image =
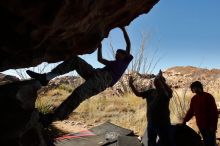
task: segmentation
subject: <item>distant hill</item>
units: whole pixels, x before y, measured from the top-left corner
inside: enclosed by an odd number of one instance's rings
[[[192,82],[198,80],[202,82],[206,91],[214,92],[215,93],[219,94],[220,84],[220,69],[210,69],[201,68],[190,66],[175,66],[177,67],[173,67],[166,69],[168,70],[163,71],[164,76],[166,79],[168,83],[173,89],[177,89],[188,88]],[[120,81],[113,87],[106,90],[105,92],[101,93],[105,96],[116,96],[114,95],[120,96],[120,94],[124,94],[126,92],[130,92],[130,89],[128,85],[128,80],[129,76],[133,76],[135,79],[137,88],[139,88],[139,90],[146,90],[149,85],[155,76],[151,74],[141,74],[133,72],[128,74],[124,74]],[[74,76],[65,76],[63,77],[56,78],[52,80],[51,81],[48,86],[42,88],[40,92],[41,93],[43,94],[49,90],[56,88],[61,85],[67,84],[69,87],[73,89],[75,88],[84,82],[82,78]],[[19,79],[8,76],[1,74],[0,79],[5,82],[11,79],[13,81]]]
[[[212,91],[218,91],[220,87],[220,69],[207,69],[189,66],[176,66],[178,67],[173,67],[166,70],[164,74],[168,81],[172,86],[174,88],[181,88],[189,86],[193,81],[198,80],[202,82],[205,88],[205,90]]]
[[[166,79],[169,85],[174,89],[188,88],[192,82],[198,80],[202,82],[206,91],[217,92],[219,92],[220,86],[220,70],[218,69],[211,69],[211,70],[189,66],[175,66],[177,67],[173,67],[166,69],[168,70],[163,71],[164,76]],[[123,76],[119,82],[111,88],[107,89],[105,92],[101,93],[105,96],[116,96],[114,95],[120,96],[120,94],[124,94],[126,92],[130,92],[130,89],[128,85],[128,80],[129,76],[133,76],[134,77],[136,82],[135,83],[137,87],[140,90],[146,90],[153,79],[155,75],[149,74],[141,74],[133,72],[134,73],[124,74]],[[66,77],[57,78],[51,81],[49,85],[43,88],[42,91],[49,90],[52,88],[56,88],[62,84],[67,84],[71,86],[69,87],[75,88],[84,82],[82,78],[78,77],[68,76],[64,76]]]
[[[212,70],[201,68],[190,66],[175,66],[177,67],[172,67],[167,69],[165,72],[168,73],[177,73],[185,75],[194,75],[192,76],[198,75],[196,76],[200,75],[204,75],[208,77],[213,76],[213,75],[216,76],[220,77],[220,69],[210,69]]]

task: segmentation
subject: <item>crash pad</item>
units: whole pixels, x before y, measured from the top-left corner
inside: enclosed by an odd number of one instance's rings
[[[142,144],[138,138],[134,136],[119,136],[117,140],[117,146],[142,146]]]
[[[81,132],[64,135],[55,139],[54,145],[57,146],[104,146],[111,145],[117,142],[119,136],[123,136],[134,135],[132,130],[126,129],[122,127],[116,125],[109,122],[107,122],[102,124],[85,131],[81,131]]]
[[[202,143],[200,135],[197,133],[191,128],[186,125],[180,124],[174,124],[171,126],[172,130],[171,128],[173,135],[173,142],[174,142],[176,146],[203,146]],[[148,136],[146,130],[145,131],[145,132],[142,138],[142,142],[144,146],[148,146],[148,138],[147,138]]]
[[[116,125],[109,122],[107,122],[105,123],[100,125],[92,128],[90,130],[97,135],[108,141],[110,143],[116,141],[118,137],[119,136],[134,135],[133,131]]]

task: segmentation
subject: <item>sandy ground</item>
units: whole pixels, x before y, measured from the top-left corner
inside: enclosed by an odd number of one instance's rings
[[[84,121],[78,121],[66,120],[62,120],[64,121],[59,121],[53,122],[53,126],[54,126],[58,129],[64,132],[65,133],[74,133],[88,129],[93,127],[97,125],[86,125]],[[195,119],[192,119],[187,125],[194,129],[197,133],[199,133],[198,126],[197,128]],[[218,125],[218,129],[216,134],[217,142],[218,146],[220,146],[220,120],[219,118]]]
[[[65,133],[73,133],[78,132],[84,130],[85,130],[89,127],[82,122],[77,122],[69,120],[62,120],[64,121],[59,121],[53,122],[53,126],[57,127],[56,128],[61,130]]]

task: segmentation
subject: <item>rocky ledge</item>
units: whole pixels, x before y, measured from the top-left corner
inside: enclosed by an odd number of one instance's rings
[[[0,17],[1,21],[0,26],[0,71],[15,68],[20,68],[34,66],[43,62],[56,62],[64,60],[74,54],[74,55],[91,53],[96,50],[97,45],[106,37],[107,37],[111,29],[128,25],[132,21],[140,15],[148,13],[159,0],[111,0],[109,1],[99,0],[40,0],[36,1],[24,0],[0,0]]]

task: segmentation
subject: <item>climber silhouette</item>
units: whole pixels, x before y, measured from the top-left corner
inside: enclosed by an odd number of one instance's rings
[[[159,144],[165,146],[173,146],[173,138],[171,128],[170,116],[169,105],[170,99],[172,98],[172,94],[173,92],[166,82],[166,81],[162,74],[162,71],[160,71],[151,84],[146,88],[150,88],[148,90],[142,91],[138,91],[133,84],[134,79],[131,76],[129,79],[129,85],[136,96],[141,97],[146,100],[147,104],[147,127],[144,134],[142,141],[144,145],[145,146],[156,146],[157,144],[157,135],[159,138]]]
[[[46,86],[50,80],[57,76],[67,73],[71,71],[76,70],[79,75],[85,79],[85,82],[75,89],[59,107],[52,113],[45,115],[43,115],[41,119],[43,124],[48,125],[53,121],[58,120],[62,120],[68,117],[69,114],[80,105],[80,103],[89,98],[101,92],[107,88],[112,86],[118,81],[125,71],[131,61],[133,57],[130,53],[130,41],[129,37],[125,28],[121,28],[126,42],[126,50],[119,49],[116,51],[115,60],[111,61],[102,58],[102,48],[101,43],[98,47],[98,51],[97,56],[99,62],[106,65],[102,68],[95,69],[89,64],[78,56],[74,56],[66,60],[53,69],[50,72],[42,74],[36,73],[27,69],[27,74],[31,77],[37,80],[44,86]]]
[[[218,124],[218,111],[215,99],[211,94],[204,91],[202,83],[199,81],[194,81],[190,86],[192,93],[196,93],[195,94],[192,98],[190,104],[190,106],[183,120],[183,124],[186,124],[194,115],[196,119],[196,123],[201,134],[203,138],[204,144],[206,146],[216,146],[216,132]]]

